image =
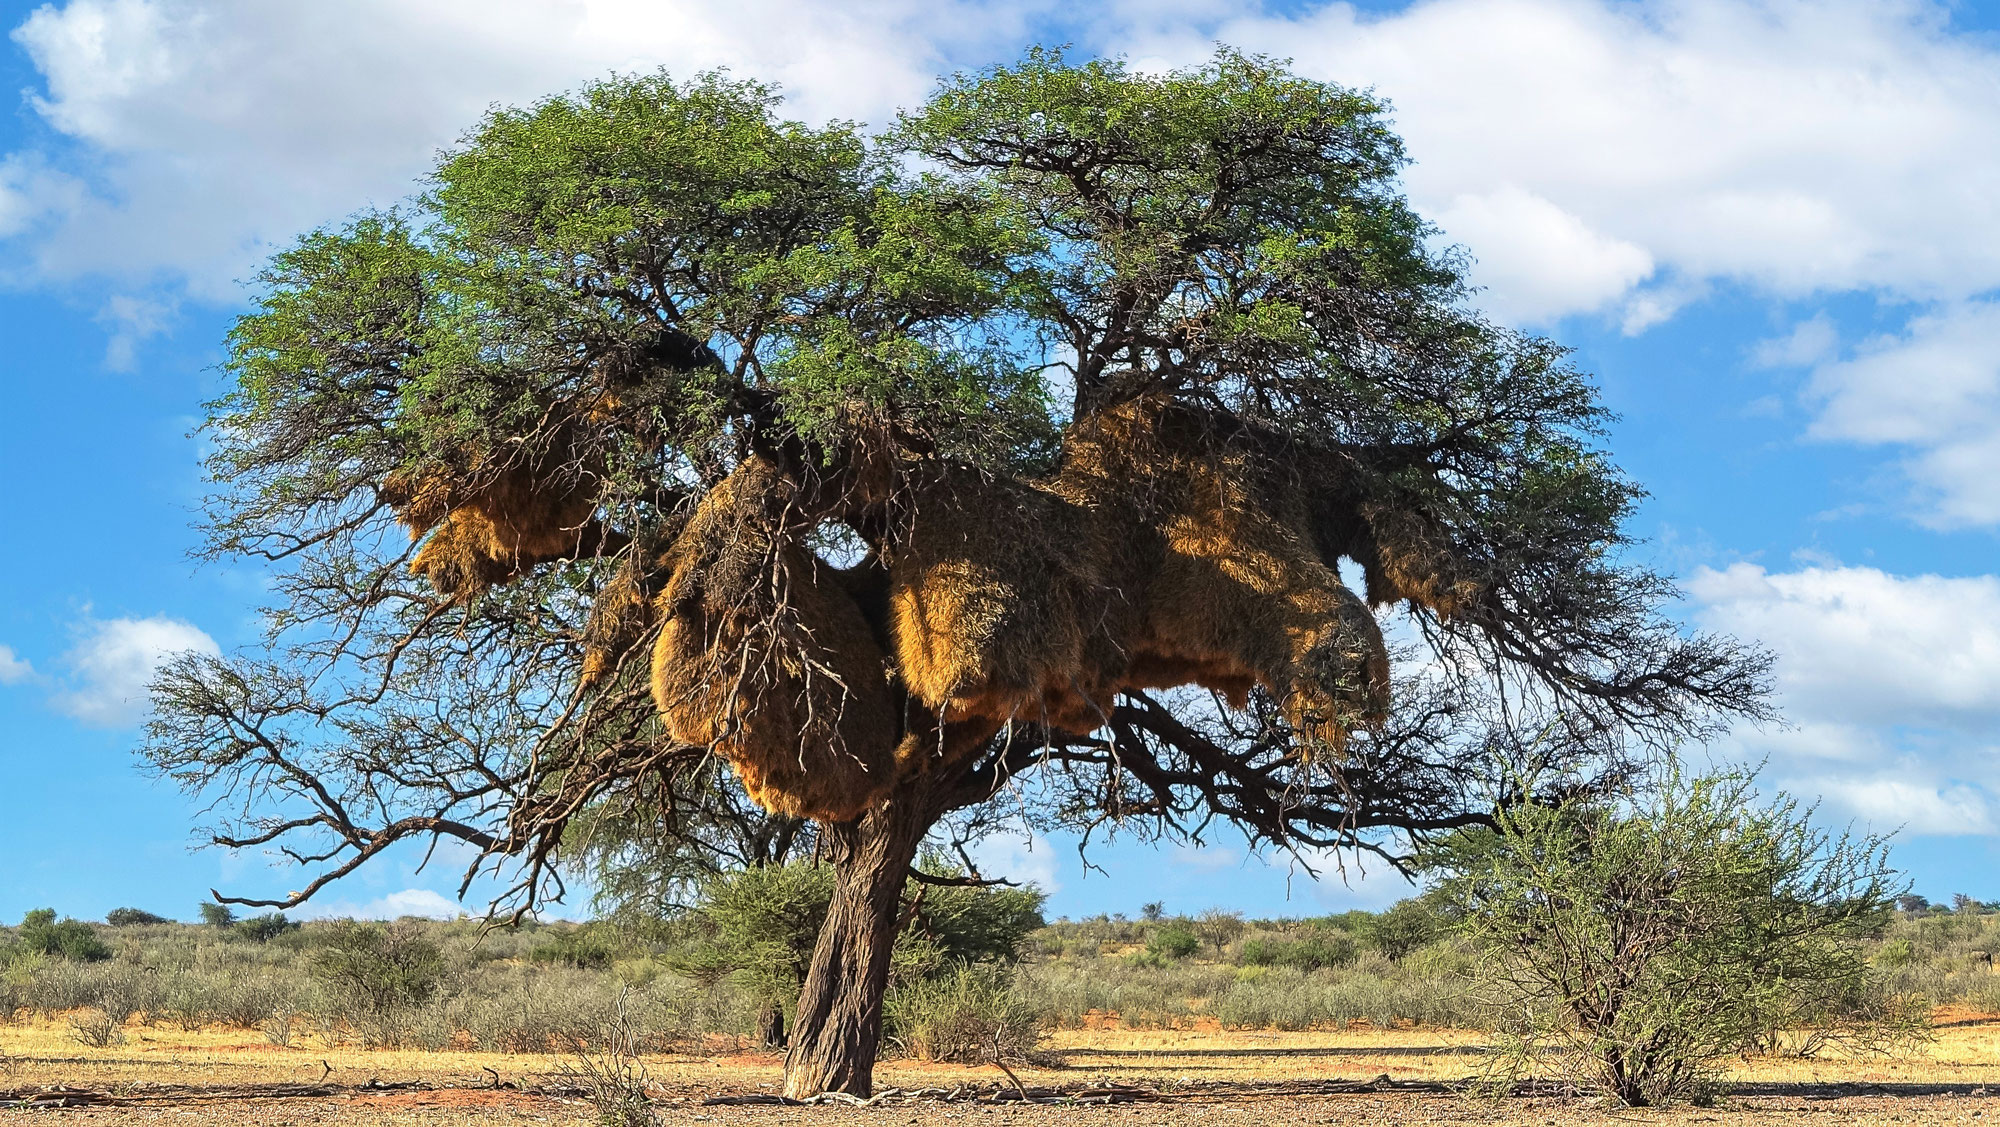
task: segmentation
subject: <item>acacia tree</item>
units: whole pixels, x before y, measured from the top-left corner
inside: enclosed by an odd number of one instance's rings
[[[1802,1035],[1806,1053],[1835,1041],[1852,1050],[1885,1050],[1918,1037],[1928,1028],[1928,1009],[1888,995],[1871,977],[1863,941],[1879,933],[1902,885],[1888,865],[1886,839],[1826,834],[1789,796],[1761,802],[1743,772],[1691,777],[1669,762],[1654,779],[1618,799],[1595,795],[1501,811],[1492,827],[1466,830],[1438,843],[1427,858],[1442,879],[1437,894],[1463,934],[1486,956],[1493,1012],[1502,1026],[1501,1072],[1512,1079],[1556,1066],[1633,1107],[1704,1097],[1718,1080],[1717,1062],[1788,1035]]]
[[[161,770],[225,800],[215,842],[280,848],[314,873],[288,907],[401,841],[459,839],[510,877],[498,905],[519,912],[559,887],[576,819],[631,809],[663,843],[711,841],[717,759],[765,809],[813,822],[836,889],[798,1004],[786,1090],[867,1093],[905,882],[928,834],[974,835],[1000,823],[1196,839],[1216,825],[1305,859],[1481,822],[1515,796],[1481,779],[1615,777],[1635,743],[1682,739],[1761,706],[1764,659],[1723,639],[1684,635],[1657,611],[1671,584],[1622,560],[1622,522],[1639,494],[1598,449],[1605,414],[1557,345],[1495,328],[1472,311],[1459,269],[1397,190],[1402,151],[1376,100],[1224,50],[1203,68],[1152,75],[1036,51],[1017,65],[957,77],[881,136],[781,120],[769,88],[720,76],[615,78],[522,110],[496,110],[444,159],[420,199],[309,235],[271,261],[257,306],[231,333],[232,390],[211,407],[211,554],[276,560],[268,651],[229,659],[186,656],[161,673],[146,753]],[[1404,608],[1419,662],[1394,663],[1370,606]]]

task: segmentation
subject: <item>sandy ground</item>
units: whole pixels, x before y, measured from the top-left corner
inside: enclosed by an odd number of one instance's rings
[[[1096,1031],[1057,1034],[1045,1046],[1045,1064],[1014,1070],[1030,1089],[1125,1085],[1160,1094],[1156,1101],[1078,1106],[1013,1106],[931,1100],[866,1107],[703,1104],[708,1098],[771,1095],[781,1078],[781,1060],[767,1054],[650,1057],[646,1062],[662,1121],[728,1124],[843,1122],[890,1125],[956,1122],[1020,1125],[1161,1123],[1256,1127],[1290,1124],[1798,1123],[1914,1124],[2000,1120],[2000,1018],[1947,1017],[1934,1046],[1902,1060],[1817,1061],[1749,1060],[1731,1070],[1735,1091],[1717,1107],[1648,1111],[1610,1108],[1577,1098],[1523,1097],[1489,1100],[1438,1089],[1478,1071],[1475,1035],[1432,1030],[1287,1033]],[[0,1111],[0,1123],[267,1125],[404,1124],[586,1124],[596,1113],[562,1076],[560,1059],[548,1056],[275,1048],[255,1033],[132,1028],[125,1044],[94,1050],[75,1044],[60,1023],[0,1027],[0,1091],[17,1097],[72,1088],[86,1106],[50,1111]],[[1010,1083],[995,1067],[886,1062],[877,1069],[877,1086],[989,1093]],[[1391,1083],[1370,1091],[1329,1094],[1336,1080],[1353,1087],[1384,1075]]]

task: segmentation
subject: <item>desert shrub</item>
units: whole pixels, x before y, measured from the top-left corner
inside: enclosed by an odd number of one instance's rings
[[[68,1019],[71,1039],[88,1047],[103,1048],[123,1043],[125,1039],[121,1023],[103,1009],[96,1007],[88,1007],[75,1012]]]
[[[106,915],[105,921],[108,926],[118,927],[169,924],[174,922],[169,918],[135,908],[122,907],[114,909]]]
[[[86,980],[82,965],[37,953],[17,952],[11,964],[19,971],[24,986],[23,997],[27,1007],[46,1017],[91,1004],[93,984]]]
[[[1212,1007],[1214,1015],[1223,1027],[1229,1029],[1259,1029],[1306,1030],[1325,1022],[1329,1015],[1320,995],[1303,971],[1292,967],[1253,967],[1240,974],[1227,991]]]
[[[610,967],[626,947],[613,925],[606,923],[591,923],[552,929],[550,937],[528,950],[528,957],[532,962],[559,963],[576,968],[599,969]]]
[[[675,972],[712,988],[726,983],[756,1000],[759,1038],[770,1046],[784,1043],[783,1025],[800,989],[833,895],[832,870],[820,865],[792,864],[749,869],[714,878],[705,883],[687,935],[664,959]],[[926,884],[912,880],[907,897],[906,923],[893,954],[893,984],[954,973],[960,965],[1018,961],[1030,933],[1042,924],[1042,895],[1036,890]],[[950,876],[932,863],[931,876]]]
[[[443,991],[449,969],[440,946],[417,927],[399,922],[388,926],[344,922],[330,927],[310,956],[311,973],[331,1012],[352,1023],[370,1045],[393,1045],[401,1043],[416,1012]]]
[[[1223,966],[1164,959],[1157,966],[1136,965],[1131,960],[1092,960],[1086,963],[1044,963],[1023,965],[1015,979],[1015,989],[1052,1028],[1077,1028],[1092,1016],[1114,1016],[1131,1028],[1168,1028],[1182,1025],[1198,1013],[1197,1000],[1216,998],[1227,990],[1235,972]]]
[[[498,990],[477,990],[462,1000],[460,1013],[464,1029],[484,1050],[513,1053],[542,1053],[559,1049],[571,1041],[589,1038],[610,1016],[612,998],[602,978],[565,971],[544,970],[512,975]]]
[[[203,1028],[214,1018],[214,987],[209,975],[198,972],[175,973],[163,985],[157,1015],[183,1030],[191,1031]]]
[[[32,965],[35,960],[27,959],[0,959],[0,1025],[13,1021],[17,1013],[31,1007]]]
[[[1033,888],[923,885],[920,899],[913,893],[905,940],[923,939],[935,945],[946,960],[955,963],[1011,963],[1021,958],[1031,934],[1045,925],[1042,913],[1044,894]],[[959,875],[933,863],[927,867],[932,875],[949,877]]]
[[[52,908],[28,911],[16,932],[16,948],[23,952],[82,962],[107,960],[112,956],[112,951],[99,937],[91,924],[72,919],[58,921]]]
[[[261,1024],[261,1029],[268,1043],[279,1048],[291,1048],[300,1031],[299,1010],[291,1003],[286,1001],[276,1004]]]
[[[1716,1080],[1718,1061],[1796,1020],[1827,1021],[1814,999],[1836,997],[1868,981],[1862,942],[1879,929],[1896,893],[1881,838],[1829,837],[1789,798],[1760,805],[1747,776],[1737,772],[1690,778],[1669,767],[1653,786],[1620,805],[1583,799],[1501,812],[1496,829],[1462,833],[1431,858],[1444,878],[1439,889],[1469,940],[1486,956],[1496,1013],[1503,1015],[1501,1071],[1513,1076],[1549,1060],[1631,1106],[1704,1096]]]
[[[905,983],[892,992],[885,1001],[884,1013],[887,1036],[910,1054],[924,1060],[972,1063],[995,1059],[1017,1059],[1032,1050],[1039,1039],[1040,1019],[1035,1009],[1013,990],[1010,972],[999,966],[961,966],[945,975]]]
[[[832,870],[826,866],[795,864],[751,869],[711,879],[703,885],[688,941],[669,955],[668,962],[677,972],[713,988],[726,983],[755,999],[759,1012],[759,1039],[771,1047],[784,1044],[787,1008],[795,1003],[832,898]]]
[[[1908,936],[1900,936],[1886,941],[1876,950],[1873,961],[1879,966],[1892,969],[1904,967],[1912,963],[1916,955],[1915,946]]]
[[[1343,932],[1317,928],[1297,940],[1288,940],[1253,937],[1244,942],[1239,959],[1245,966],[1286,966],[1308,971],[1352,964],[1358,955],[1358,946],[1352,937]]]
[[[1447,925],[1440,915],[1440,906],[1433,898],[1417,897],[1403,900],[1371,919],[1363,931],[1363,939],[1367,946],[1390,960],[1398,960],[1432,943],[1445,933]]]
[[[274,978],[262,975],[226,974],[221,976],[212,995],[211,1006],[215,1020],[232,1028],[256,1029],[261,1027],[285,997],[286,992]]]
[[[117,1025],[122,1026],[136,1014],[151,1009],[157,995],[157,986],[136,967],[128,964],[103,963],[90,968],[84,973],[85,988],[93,997],[95,1006],[107,1014]]]
[[[1195,934],[1212,945],[1220,958],[1229,943],[1242,934],[1246,926],[1240,913],[1219,908],[1211,908],[1199,914],[1189,925]]]
[[[289,920],[280,911],[234,921],[229,927],[230,933],[238,938],[261,943],[270,941],[298,929],[301,925],[297,922]]]
[[[649,1127],[660,1122],[652,1107],[647,1071],[642,1056],[646,1039],[643,1030],[631,1019],[628,994],[620,993],[612,1016],[588,1036],[568,1038],[566,1059],[559,1065],[559,1073],[586,1092],[601,1127]]]
[[[1176,923],[1158,927],[1147,940],[1145,951],[1156,959],[1175,960],[1185,959],[1199,953],[1203,940],[1192,928],[1182,924]]]

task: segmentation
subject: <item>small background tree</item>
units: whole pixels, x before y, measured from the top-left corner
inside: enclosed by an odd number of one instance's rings
[[[1785,796],[1760,804],[1747,773],[1730,772],[1689,778],[1671,764],[1652,785],[1618,804],[1591,798],[1501,812],[1494,828],[1460,833],[1429,857],[1442,879],[1438,896],[1468,938],[1488,956],[1493,1009],[1503,1025],[1497,1062],[1510,1080],[1544,1066],[1553,1051],[1559,1068],[1633,1107],[1706,1096],[1714,1088],[1720,1060],[1803,1024],[1806,1040],[1821,1043],[1836,1029],[1852,1048],[1885,1048],[1912,1031],[1909,1006],[1879,1005],[1861,943],[1881,929],[1898,893],[1882,837],[1832,836],[1810,824],[1810,811]]]
[[[1214,947],[1218,958],[1224,954],[1227,945],[1243,933],[1245,926],[1241,913],[1218,908],[1210,908],[1199,914],[1193,922],[1194,929],[1200,937]]]
[[[16,935],[17,949],[28,954],[35,954],[77,962],[93,962],[109,959],[112,953],[88,923],[72,919],[63,919],[58,923],[54,909],[37,909],[26,913]]]

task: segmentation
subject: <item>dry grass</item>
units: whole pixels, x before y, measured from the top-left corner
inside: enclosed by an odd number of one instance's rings
[[[1583,1100],[1547,1098],[1488,1100],[1435,1092],[1318,1096],[1259,1091],[1258,1085],[1386,1075],[1401,1081],[1455,1081],[1478,1070],[1477,1034],[1432,1030],[1319,1032],[1067,1031],[1050,1037],[1040,1064],[1016,1068],[1026,1084],[1079,1087],[1105,1079],[1137,1084],[1172,1093],[1171,1101],[1136,1106],[997,1108],[951,1104],[866,1109],[700,1106],[706,1095],[775,1091],[783,1062],[767,1053],[646,1058],[664,1122],[792,1122],[818,1119],[903,1124],[964,1120],[1034,1124],[1131,1122],[1229,1124],[1436,1122],[1491,1123],[1943,1123],[2000,1113],[2000,1064],[2000,1018],[1946,1013],[1935,1045],[1905,1060],[1745,1061],[1731,1072],[1740,1090],[1717,1109],[1611,1110]],[[584,1099],[492,1088],[493,1078],[530,1088],[558,1079],[561,1059],[552,1055],[272,1047],[255,1033],[130,1026],[127,1044],[98,1050],[77,1046],[61,1021],[42,1021],[0,1029],[0,1091],[60,1085],[124,1095],[141,1106],[64,1111],[63,1122],[267,1123],[272,1124],[589,1122],[593,1113]],[[878,1084],[901,1086],[995,1086],[1002,1078],[993,1067],[891,1061],[877,1068]],[[209,1101],[176,1093],[198,1088],[314,1082],[325,1073],[340,1094],[310,1099]],[[428,1091],[369,1091],[368,1082],[426,1082]]]
[[[757,457],[746,461],[708,494],[666,557],[671,574],[656,606],[662,623],[652,659],[652,691],[669,735],[686,743],[711,746],[732,764],[749,797],[775,813],[834,822],[854,818],[878,801],[890,785],[897,738],[895,709],[885,677],[884,655],[856,603],[827,567],[797,545],[809,521],[793,507],[796,491],[774,464]]]

